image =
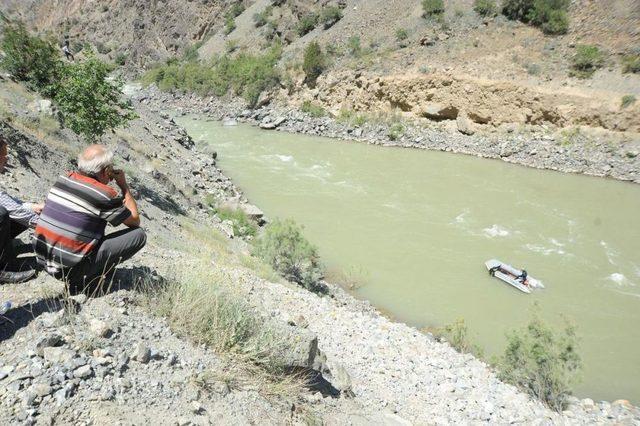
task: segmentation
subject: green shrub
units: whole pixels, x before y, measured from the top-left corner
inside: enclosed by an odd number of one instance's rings
[[[271,15],[273,10],[273,6],[269,4],[262,12],[256,13],[253,16],[254,25],[257,27],[261,27],[265,25],[269,22],[269,18]]]
[[[388,136],[390,140],[394,141],[400,138],[404,135],[405,130],[404,126],[400,123],[393,123],[390,127],[387,136]]]
[[[623,59],[623,73],[640,73],[640,55],[636,54],[634,55],[626,55]]]
[[[235,19],[234,18],[229,16],[225,20],[225,25],[223,31],[225,35],[228,35],[236,29]]]
[[[320,15],[319,20],[323,25],[324,29],[327,29],[331,27],[341,19],[343,15],[342,11],[339,7],[335,6],[328,6],[323,8]]]
[[[591,45],[578,45],[576,48],[576,52],[571,60],[571,75],[581,78],[586,78],[591,77],[596,70],[604,65],[604,56],[597,46]]]
[[[347,49],[350,55],[355,57],[359,57],[361,55],[362,51],[361,42],[360,37],[356,36],[351,36],[347,41]]]
[[[318,22],[318,14],[312,13],[302,17],[298,23],[297,27],[297,31],[298,35],[302,37],[313,30],[316,26]]]
[[[474,0],[473,9],[475,12],[482,16],[493,16],[496,11],[496,4],[495,0]]]
[[[311,291],[318,292],[324,292],[327,288],[322,284],[323,270],[316,248],[307,241],[302,234],[302,229],[292,220],[288,219],[283,221],[277,220],[267,225],[264,234],[258,239],[253,253],[270,265],[287,280],[297,283]]]
[[[481,357],[483,353],[482,349],[477,345],[471,342],[468,336],[468,328],[464,319],[460,318],[454,322],[445,326],[430,330],[438,340],[445,340],[457,351],[461,353],[470,353],[477,357]]]
[[[636,97],[633,95],[626,95],[622,97],[621,103],[621,107],[624,108],[625,108],[631,105],[636,102]]]
[[[255,236],[258,228],[256,223],[254,222],[247,216],[245,212],[240,209],[220,208],[215,210],[217,215],[221,220],[228,220],[232,222],[233,226],[234,235],[239,236]]]
[[[445,10],[444,0],[422,0],[423,16],[426,18],[436,17],[440,17],[444,14]]]
[[[183,90],[203,95],[213,94],[217,96],[223,96],[231,89],[234,94],[242,96],[251,107],[255,106],[261,93],[277,85],[280,80],[280,73],[276,67],[281,54],[281,48],[280,44],[275,44],[265,54],[257,55],[242,53],[233,58],[226,55],[213,61],[209,66],[195,62],[175,63],[171,62],[153,69],[143,75],[142,80],[145,85],[155,83],[162,91],[175,90]]]
[[[307,82],[310,86],[314,86],[317,79],[325,70],[327,66],[327,62],[326,57],[320,46],[317,42],[313,41],[305,48],[303,59],[303,70],[305,73]]]
[[[546,34],[564,34],[567,32],[569,23],[568,14],[568,9],[570,0],[504,0],[502,12],[510,19],[519,20],[540,27]]]
[[[117,54],[114,60],[115,63],[120,66],[124,66],[126,62],[128,56],[126,53],[122,52],[121,52]]]
[[[49,41],[30,35],[22,23],[13,25],[5,24],[0,49],[4,52],[4,56],[1,60],[0,65],[15,78],[20,81],[24,81],[31,88],[39,91],[50,97],[53,94],[63,66],[57,48]]]
[[[93,54],[89,53],[88,57],[83,61],[64,66],[61,80],[57,87],[54,99],[63,117],[65,124],[76,133],[84,136],[87,141],[92,142],[99,138],[107,131],[126,124],[137,116],[134,112],[130,102],[122,100],[121,91],[123,83],[119,80],[112,82],[107,80],[111,68],[105,63],[97,59]]]
[[[225,17],[228,17],[235,18],[244,12],[245,8],[242,2],[235,1],[232,5],[228,11],[226,12]]]
[[[571,394],[570,386],[575,374],[581,367],[581,361],[579,356],[576,352],[577,346],[577,338],[575,332],[575,328],[567,324],[561,334],[557,334],[539,319],[539,315],[535,314],[525,329],[518,331],[513,331],[507,336],[508,342],[505,352],[501,359],[498,367],[501,380],[514,384],[535,397],[543,401],[553,409],[561,411],[565,408],[567,396]]]
[[[313,102],[307,100],[302,103],[301,111],[306,113],[313,117],[317,118],[326,116],[327,114],[326,110],[322,107],[313,103]]]
[[[198,49],[203,45],[203,41],[199,41],[191,45],[186,49],[185,50],[183,54],[183,60],[188,62],[193,61],[197,61],[199,58]]]
[[[401,42],[409,38],[409,34],[406,28],[398,28],[395,33],[396,39],[399,42]]]

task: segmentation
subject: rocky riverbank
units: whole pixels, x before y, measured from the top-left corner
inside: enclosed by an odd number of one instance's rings
[[[243,101],[174,93],[164,93],[152,86],[148,88],[137,90],[135,95],[141,103],[150,105],[159,110],[172,108],[181,113],[195,113],[231,123],[236,121],[248,123],[266,129],[321,136],[378,145],[435,150],[465,154],[494,159],[535,168],[605,177],[640,183],[640,138],[608,132],[583,131],[578,128],[554,129],[543,126],[527,126],[505,125],[480,132],[473,130],[473,124],[461,116],[456,120],[429,123],[432,127],[425,127],[424,123],[412,122],[402,122],[402,132],[391,135],[393,125],[381,122],[356,125],[329,117],[314,117],[294,108],[269,103],[253,110],[247,109]]]
[[[108,136],[107,142],[115,148],[118,166],[125,170],[137,195],[149,241],[140,254],[122,266],[114,278],[110,292],[96,298],[65,299],[61,284],[42,273],[30,283],[0,286],[0,301],[11,300],[14,306],[0,321],[0,421],[4,424],[259,424],[423,424],[486,423],[567,424],[604,423],[639,424],[640,411],[626,401],[606,402],[572,399],[567,411],[557,414],[512,386],[502,383],[486,364],[408,326],[388,320],[366,302],[355,299],[334,285],[324,298],[253,268],[245,240],[224,238],[211,227],[230,237],[229,227],[212,213],[208,199],[247,205],[242,193],[216,166],[216,153],[197,148],[183,129],[157,111],[160,105],[141,93],[135,103],[139,117],[129,128]],[[140,280],[151,284],[170,278],[177,270],[203,268],[202,263],[225,279],[260,316],[297,336],[287,353],[289,365],[320,373],[328,385],[323,388],[301,388],[296,395],[273,395],[258,378],[243,371],[242,360],[219,354],[175,331],[167,320],[154,315],[136,285]],[[68,131],[51,123],[47,112],[31,110],[34,95],[9,82],[0,82],[0,94],[12,118],[0,128],[10,141],[10,170],[0,177],[4,189],[29,201],[40,200],[60,171],[73,167],[73,158],[84,143]]]

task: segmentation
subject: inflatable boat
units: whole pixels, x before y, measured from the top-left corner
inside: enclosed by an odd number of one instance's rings
[[[537,288],[545,288],[542,282],[528,275],[524,281],[520,278],[523,274],[523,270],[520,270],[500,261],[495,259],[492,259],[485,262],[487,269],[491,275],[501,280],[523,292],[527,293],[531,293],[531,290]]]

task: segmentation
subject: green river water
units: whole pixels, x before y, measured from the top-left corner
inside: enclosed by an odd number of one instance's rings
[[[199,143],[211,143],[219,153],[219,165],[269,217],[291,217],[304,226],[306,236],[319,247],[322,258],[330,269],[338,269],[358,278],[362,285],[354,293],[402,321],[418,327],[439,326],[464,317],[472,337],[490,356],[504,351],[506,330],[525,325],[536,301],[545,320],[560,327],[563,314],[577,324],[584,366],[580,383],[574,387],[578,396],[610,400],[624,398],[640,404],[640,185],[532,169],[458,154],[382,147],[257,129],[249,126],[224,127],[219,123],[182,117],[179,121]],[[493,257],[526,269],[546,284],[546,289],[527,295],[489,276],[483,262]]]

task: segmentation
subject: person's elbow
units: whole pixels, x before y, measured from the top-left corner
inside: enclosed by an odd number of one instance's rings
[[[131,227],[139,227],[140,225],[140,219],[139,215],[132,215],[123,222],[126,226]]]

